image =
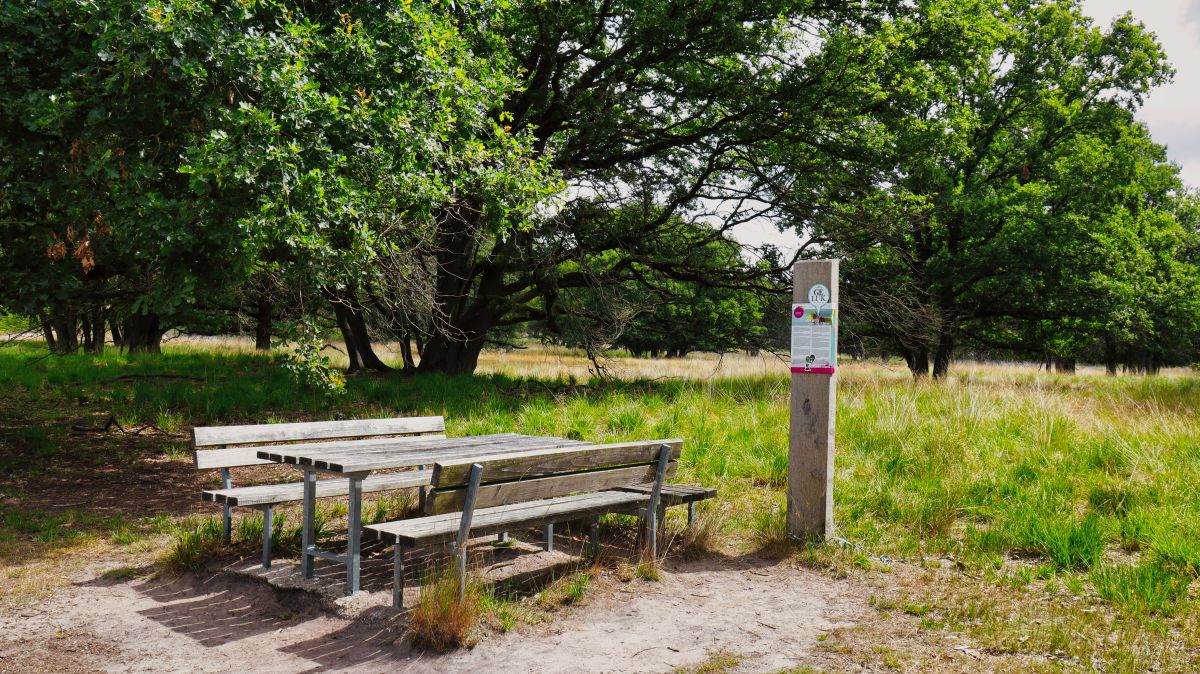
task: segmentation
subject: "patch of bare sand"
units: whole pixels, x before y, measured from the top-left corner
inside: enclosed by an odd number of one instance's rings
[[[117,583],[90,581],[79,583],[46,602],[0,618],[0,671],[217,672],[401,671],[408,672],[657,672],[703,661],[712,650],[729,650],[746,656],[739,671],[771,671],[805,661],[825,631],[855,624],[870,611],[859,587],[793,565],[741,559],[670,564],[659,583],[602,578],[589,590],[587,604],[557,615],[552,622],[503,635],[488,635],[474,648],[440,656],[413,650],[400,635],[394,613],[387,609],[368,610],[354,620],[319,614],[309,596],[278,593],[263,584],[225,574]]]

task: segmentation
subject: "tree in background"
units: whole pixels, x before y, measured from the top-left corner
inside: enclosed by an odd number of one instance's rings
[[[46,314],[62,351],[72,350],[77,314],[109,311],[125,317],[120,340],[131,350],[155,350],[163,331],[191,307],[230,305],[236,289],[254,274],[283,264],[316,301],[332,303],[355,366],[381,366],[365,339],[361,296],[376,287],[410,288],[411,257],[432,232],[433,211],[461,192],[471,192],[475,211],[518,227],[531,207],[557,184],[527,150],[533,138],[499,125],[491,114],[512,86],[503,45],[485,27],[496,8],[483,2],[453,14],[436,5],[406,3],[396,8],[360,3],[299,8],[283,3],[84,3],[60,1],[4,7],[0,16],[4,31],[0,165],[4,306],[29,315]]]
[[[1162,253],[1179,249],[1181,232],[1166,201],[1179,182],[1131,116],[1148,91],[1171,75],[1162,50],[1150,34],[1129,16],[1118,18],[1108,30],[1094,29],[1075,2],[924,2],[912,17],[891,23],[885,41],[928,41],[944,51],[941,59],[910,62],[892,57],[873,72],[893,92],[872,131],[883,171],[858,199],[841,203],[815,233],[848,259],[844,297],[848,315],[902,354],[915,376],[945,377],[957,347],[965,340],[1011,348],[1035,337],[1034,323],[1041,326],[1039,346],[1067,359],[1108,323],[1117,325],[1114,282],[1131,287],[1147,283],[1166,268]]]

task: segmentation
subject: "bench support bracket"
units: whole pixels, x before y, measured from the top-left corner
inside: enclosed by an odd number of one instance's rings
[[[477,463],[471,465],[467,491],[455,547],[459,579],[459,600],[461,601],[465,598],[466,578],[467,546],[469,538],[471,522],[477,498],[478,490],[484,466]]]
[[[648,553],[651,560],[656,560],[657,554],[658,524],[662,485],[665,478],[667,466],[670,458],[670,446],[663,444],[660,448],[655,480],[650,496],[650,500],[646,509],[646,529]]]

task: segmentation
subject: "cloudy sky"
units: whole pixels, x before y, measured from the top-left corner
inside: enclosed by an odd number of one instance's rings
[[[1138,115],[1148,125],[1156,141],[1167,146],[1171,159],[1181,166],[1184,182],[1200,188],[1200,0],[1083,0],[1084,10],[1105,26],[1116,16],[1130,12],[1157,35],[1176,71],[1173,82],[1154,91]]]

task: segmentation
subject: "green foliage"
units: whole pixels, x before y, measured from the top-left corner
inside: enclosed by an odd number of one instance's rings
[[[861,197],[834,204],[830,215],[811,226],[848,260],[844,268],[844,314],[851,329],[879,341],[883,350],[903,353],[915,375],[944,376],[959,343],[1071,361],[1104,338],[1114,363],[1124,344],[1136,343],[1148,356],[1127,355],[1132,360],[1157,362],[1195,333],[1197,273],[1186,257],[1195,235],[1178,202],[1181,191],[1177,170],[1132,115],[1151,89],[1171,76],[1171,68],[1154,36],[1127,14],[1105,29],[1093,27],[1077,2],[989,2],[920,2],[880,30],[880,41],[896,57],[879,60],[866,75],[891,95],[858,143],[880,166]],[[909,59],[893,45],[912,43],[918,52],[936,48],[940,57]]]
[[[330,396],[338,396],[345,392],[346,379],[344,374],[332,365],[330,357],[324,352],[325,340],[309,323],[304,323],[297,336],[293,350],[284,356],[281,363],[283,367],[297,384],[305,386]]]
[[[0,289],[0,303],[25,315],[134,314],[180,320],[191,306],[231,302],[230,291],[257,269],[282,263],[310,287],[347,285],[373,271],[370,262],[408,249],[424,235],[433,209],[467,191],[478,214],[507,226],[520,226],[535,203],[557,184],[543,163],[530,157],[531,134],[514,132],[491,114],[511,88],[514,65],[488,27],[504,5],[476,2],[468,9],[421,2],[393,6],[368,3],[300,7],[279,2],[114,2],[94,4],[55,0],[41,3],[8,5],[1,11],[0,114],[15,122],[0,129]]]

